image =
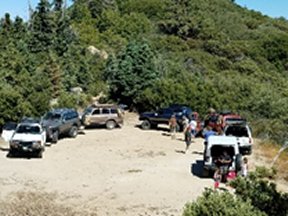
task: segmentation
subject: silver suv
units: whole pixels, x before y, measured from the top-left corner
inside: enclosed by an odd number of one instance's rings
[[[99,104],[95,105],[92,105],[85,109],[85,110],[82,116],[82,123],[85,127],[92,126],[106,126],[107,129],[112,129],[116,127],[121,127],[123,124],[123,114],[121,110],[117,105],[111,104]]]

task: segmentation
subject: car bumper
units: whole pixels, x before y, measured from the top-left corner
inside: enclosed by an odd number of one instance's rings
[[[10,146],[10,151],[17,152],[39,152],[45,149],[44,148],[43,146],[36,146],[28,145],[30,146],[26,145],[28,146],[18,145],[13,145],[15,146]]]

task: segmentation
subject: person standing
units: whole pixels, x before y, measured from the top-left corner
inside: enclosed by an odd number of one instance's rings
[[[175,139],[176,137],[177,124],[177,120],[175,115],[172,115],[169,121],[169,125],[170,131],[171,139]]]
[[[195,137],[196,135],[197,123],[195,119],[193,117],[189,123],[191,130],[192,137]]]
[[[184,134],[185,138],[186,148],[184,153],[186,153],[188,151],[190,144],[191,146],[192,138],[191,127],[188,123],[186,127],[184,130]]]
[[[248,160],[245,156],[244,158],[241,166],[241,174],[243,177],[247,177],[248,175]]]

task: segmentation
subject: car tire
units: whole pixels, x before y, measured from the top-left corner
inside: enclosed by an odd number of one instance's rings
[[[144,120],[141,125],[141,128],[144,130],[149,130],[151,128],[151,124],[149,120]]]
[[[40,151],[36,153],[36,158],[43,158],[43,151]]]
[[[59,136],[59,131],[57,130],[55,130],[52,135],[52,139],[51,142],[55,144],[58,142]]]
[[[242,155],[241,154],[237,154],[236,156],[235,163],[236,172],[240,172],[241,171],[242,161]]]
[[[12,158],[16,156],[17,152],[13,150],[9,150],[8,154],[7,155],[8,158]]]
[[[78,128],[76,126],[72,126],[72,127],[69,132],[69,137],[74,138],[76,138],[78,134]]]
[[[116,125],[115,121],[111,120],[108,120],[106,123],[106,128],[110,130],[115,128],[116,126]]]

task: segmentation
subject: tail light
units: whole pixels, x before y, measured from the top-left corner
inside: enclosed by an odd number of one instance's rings
[[[249,138],[249,144],[252,144],[252,138]]]

